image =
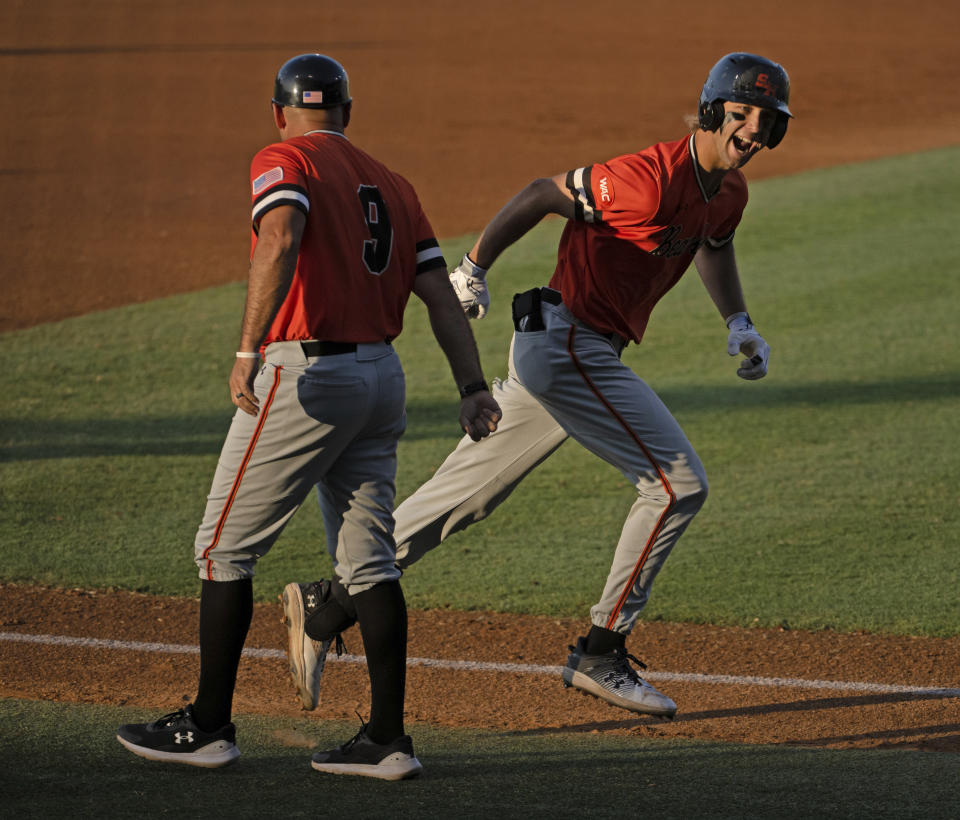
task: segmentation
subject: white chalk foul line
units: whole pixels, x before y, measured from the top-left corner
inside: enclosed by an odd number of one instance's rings
[[[866,692],[886,694],[909,694],[960,698],[960,688],[943,688],[862,682],[815,680],[810,679],[665,672],[644,672],[644,677],[651,680],[698,683]],[[0,632],[0,641],[5,641],[88,648],[178,654],[199,654],[199,646],[20,633]],[[559,675],[563,667],[525,664],[454,660],[408,657],[408,665],[453,670],[528,674]],[[274,649],[248,648],[242,652],[247,657],[275,659],[286,659],[286,651]],[[329,659],[350,663],[365,663],[365,656],[344,654],[338,658],[333,655]]]

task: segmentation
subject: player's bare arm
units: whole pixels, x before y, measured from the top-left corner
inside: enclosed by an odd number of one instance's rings
[[[562,174],[549,178],[539,178],[530,183],[506,204],[489,223],[470,253],[472,260],[482,268],[488,268],[503,251],[523,236],[549,214],[554,213],[572,220],[575,211],[573,198],[565,183],[566,175]]]
[[[730,356],[741,354],[745,356],[737,370],[737,375],[748,380],[756,380],[766,375],[769,363],[770,347],[755,329],[747,311],[736,263],[732,240],[731,241],[718,248],[706,244],[699,249],[694,259],[699,274],[708,292],[725,322],[729,331],[727,349]]]
[[[459,421],[462,429],[475,441],[487,436],[496,429],[501,416],[500,408],[486,388],[471,389],[484,383],[482,370],[474,338],[466,317],[445,273],[441,267],[418,274],[413,291],[424,303],[427,309],[433,332],[450,365],[455,381],[462,394],[466,387],[470,392],[462,396]]]
[[[450,273],[449,278],[462,309],[469,318],[484,318],[491,302],[486,279],[487,269],[504,250],[523,236],[548,214],[553,213],[572,218],[574,214],[573,199],[565,184],[565,175],[555,177],[536,179],[507,203],[488,225],[473,248]]]
[[[706,290],[723,318],[738,312],[747,312],[741,285],[732,240],[718,248],[712,247],[708,242],[701,246],[694,258],[695,265]]]
[[[289,289],[295,271],[300,242],[305,224],[305,215],[292,206],[281,206],[267,212],[260,221],[258,236],[249,272],[247,293],[238,352],[257,352]],[[229,379],[231,395],[234,404],[248,414],[256,416],[259,404],[253,389],[253,382],[259,366],[258,358],[237,357]]]

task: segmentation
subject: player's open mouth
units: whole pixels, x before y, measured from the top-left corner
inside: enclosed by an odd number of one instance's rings
[[[746,140],[734,134],[733,139],[734,146],[739,153],[744,154],[750,153],[760,147],[758,143],[748,140]]]

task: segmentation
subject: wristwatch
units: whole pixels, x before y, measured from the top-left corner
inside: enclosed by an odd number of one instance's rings
[[[476,382],[470,383],[459,388],[459,392],[462,399],[474,393],[482,391],[489,391],[489,388],[487,384],[484,380],[481,380]]]

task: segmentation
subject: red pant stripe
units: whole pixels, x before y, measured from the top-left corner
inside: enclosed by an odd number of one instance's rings
[[[619,614],[629,594],[636,582],[659,534],[671,510],[676,502],[676,496],[666,476],[638,435],[632,429],[626,421],[602,394],[599,389],[590,378],[574,352],[574,343],[577,326],[570,326],[567,350],[582,379],[601,403],[636,444],[653,467],[663,487],[669,496],[669,500],[647,541],[641,554],[618,600],[605,625],[606,628],[612,630]]]
[[[203,551],[203,558],[207,559],[209,554],[217,545],[232,505],[237,495],[244,474],[266,421],[269,410],[279,386],[282,367],[276,366],[274,382],[266,399],[258,414],[258,423],[252,435],[232,486],[218,520],[211,544]],[[207,578],[213,581],[212,572],[213,561],[207,560]]]

